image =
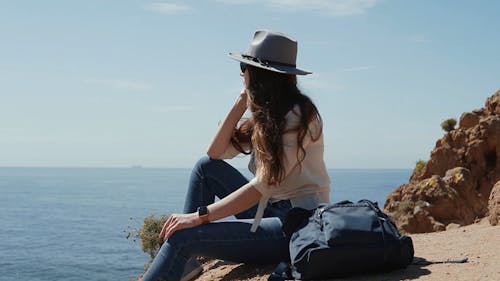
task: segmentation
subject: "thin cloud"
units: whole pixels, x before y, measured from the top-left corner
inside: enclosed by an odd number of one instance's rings
[[[148,84],[140,82],[132,81],[121,80],[109,79],[85,79],[83,82],[86,84],[97,85],[106,87],[111,88],[117,90],[143,91],[146,91],[151,90],[152,86]]]
[[[159,2],[155,2],[157,3],[152,3],[146,6],[145,9],[151,11],[158,13],[165,14],[176,14],[185,12],[191,10],[191,7],[187,6],[187,5],[171,3]]]
[[[214,0],[217,2],[224,3],[222,4],[236,5],[240,5],[253,4],[257,2],[261,2],[263,1],[249,0]]]
[[[354,72],[370,70],[374,68],[373,66],[353,66],[355,67],[350,67],[339,70],[342,72]]]
[[[364,13],[367,10],[374,7],[379,0],[215,0],[215,1],[226,4],[235,5],[262,5],[274,9],[287,10],[292,12],[301,11],[313,11],[323,13],[332,16],[346,16]]]
[[[163,113],[178,112],[182,112],[195,111],[199,109],[199,107],[197,106],[177,105],[167,106],[154,105],[156,106],[149,106],[147,109],[150,111],[157,113]]]

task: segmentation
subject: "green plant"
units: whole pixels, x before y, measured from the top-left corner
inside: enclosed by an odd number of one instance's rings
[[[417,176],[420,176],[422,174],[423,170],[423,169],[427,163],[427,161],[421,160],[421,159],[417,161],[415,165],[414,172]]]
[[[445,131],[448,132],[450,132],[455,129],[455,126],[457,123],[456,119],[452,118],[444,120],[441,124],[441,128]]]
[[[399,211],[403,213],[407,213],[413,211],[413,210],[415,206],[415,202],[414,202],[410,200],[404,200],[400,202],[398,207]]]
[[[141,240],[141,246],[142,250],[150,255],[151,259],[155,257],[163,243],[163,238],[160,238],[159,235],[165,222],[169,216],[167,215],[163,215],[158,218],[156,218],[153,214],[144,218],[144,223],[143,227],[139,230],[138,235]]]
[[[440,184],[440,180],[439,176],[435,175],[434,174],[431,178],[427,179],[427,181],[425,183],[425,187],[433,189],[439,188],[441,186]]]
[[[150,255],[150,260],[145,266],[145,271],[149,265],[152,261],[158,252],[160,248],[163,243],[163,238],[160,238],[159,235],[163,226],[169,215],[163,215],[158,218],[157,219],[154,215],[150,215],[144,218],[143,225],[138,229],[133,229],[129,228],[127,232],[127,236],[126,238],[135,242],[139,239],[141,240],[141,245],[142,251]]]
[[[464,180],[464,175],[460,169],[459,168],[455,168],[453,171],[453,181],[456,183],[458,183]]]

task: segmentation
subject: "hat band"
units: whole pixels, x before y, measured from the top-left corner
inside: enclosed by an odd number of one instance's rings
[[[269,60],[265,60],[248,55],[241,54],[243,58],[251,60],[260,64],[264,66],[271,66],[275,65],[276,66],[281,66],[297,68],[295,64],[291,64],[283,63]]]

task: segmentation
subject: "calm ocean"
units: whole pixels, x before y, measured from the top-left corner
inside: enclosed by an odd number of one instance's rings
[[[139,242],[135,243],[126,239],[126,231],[132,228],[139,228],[144,217],[150,214],[163,214],[181,211],[190,169],[153,169],[145,168],[111,169],[75,168],[0,168],[0,280],[5,281],[17,280],[43,281],[62,280],[68,281],[85,280],[113,280],[128,281],[139,275],[148,259],[147,255],[141,251]],[[377,201],[382,206],[388,193],[409,179],[411,171],[407,169],[395,170],[368,170],[334,169],[329,171],[332,181],[331,197],[333,202],[346,199],[355,200],[365,198]]]

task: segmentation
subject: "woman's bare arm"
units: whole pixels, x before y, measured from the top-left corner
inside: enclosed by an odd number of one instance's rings
[[[257,204],[262,196],[249,182],[226,197],[208,206],[208,212],[209,220],[212,221],[216,220],[237,214]],[[200,225],[202,222],[196,211],[195,213],[185,214],[175,214],[171,215],[164,225],[159,236],[168,239],[175,231],[193,227]]]
[[[230,142],[233,132],[237,125],[247,108],[247,95],[244,89],[240,94],[235,103],[219,127],[210,144],[207,150],[207,154],[210,158],[215,159],[220,159],[226,150]]]
[[[251,184],[247,183],[238,189],[221,200],[214,203],[208,206],[209,216],[209,220],[212,221],[227,217],[233,215],[237,214],[250,208],[258,203],[262,196],[260,192]]]

